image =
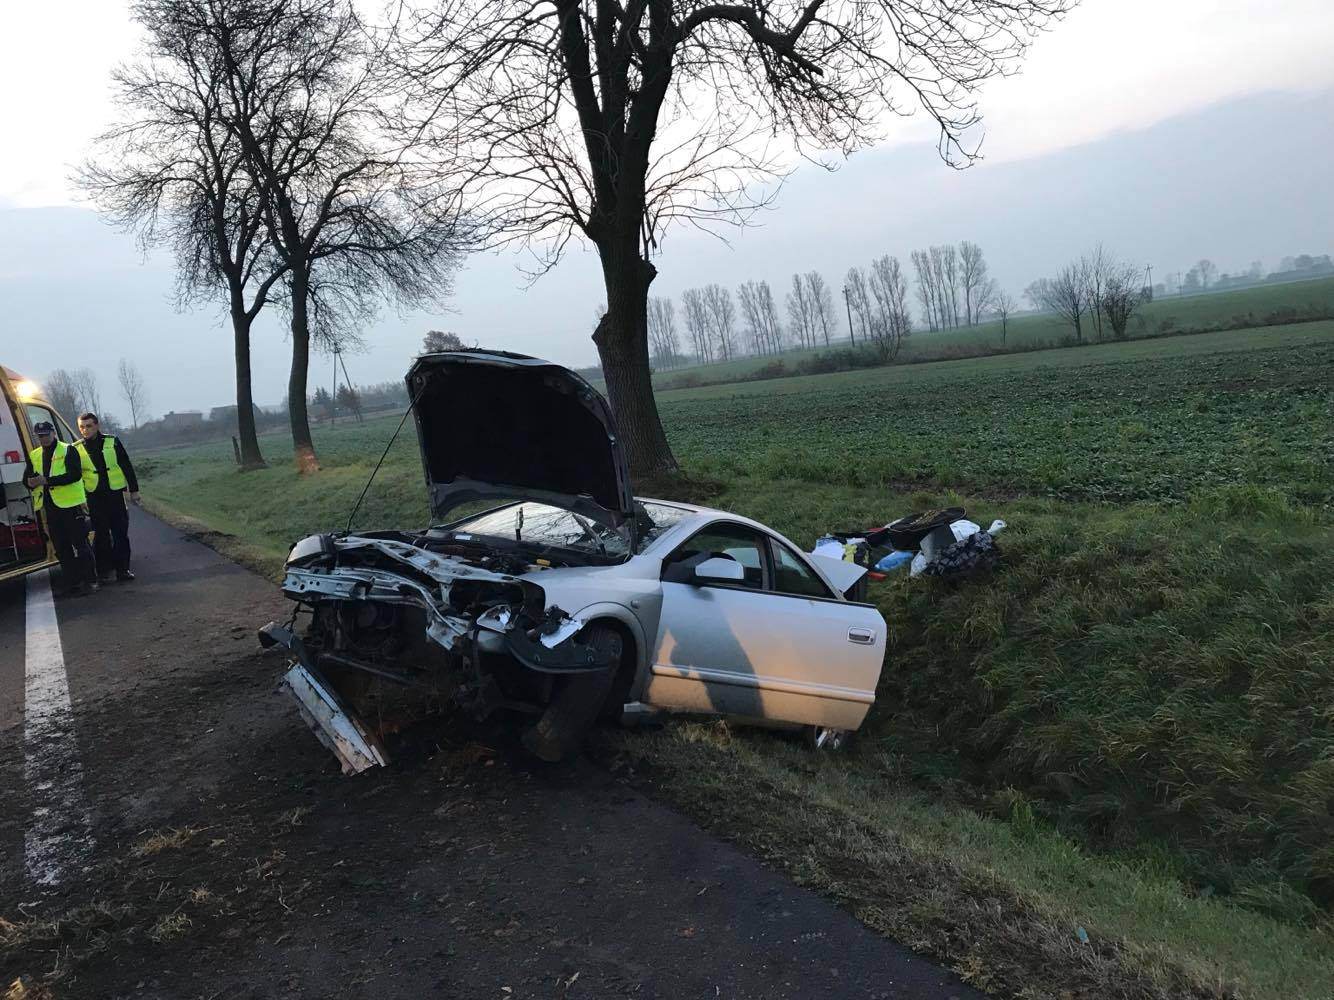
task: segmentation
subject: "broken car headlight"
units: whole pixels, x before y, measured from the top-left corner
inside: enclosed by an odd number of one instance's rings
[[[336,551],[332,537],[326,534],[308,536],[295,544],[290,551],[285,565],[289,567],[307,565],[317,561],[322,557],[334,555]]]

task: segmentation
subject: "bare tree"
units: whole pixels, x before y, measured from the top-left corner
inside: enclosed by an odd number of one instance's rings
[[[148,400],[148,391],[140,371],[134,363],[122,357],[118,365],[118,380],[122,395],[130,410],[134,429],[138,431],[140,415],[145,412]]]
[[[738,287],[738,297],[742,316],[750,336],[752,353],[757,355],[766,354],[768,350],[766,318],[761,307],[757,284],[753,281],[747,281]]]
[[[744,221],[772,191],[759,183],[782,172],[765,139],[777,134],[792,138],[800,148],[833,148],[845,153],[878,140],[885,113],[909,111],[900,94],[922,105],[940,126],[940,150],[954,162],[969,162],[978,116],[972,94],[983,81],[1013,67],[1031,37],[1073,6],[1075,0],[972,0],[962,5],[930,0],[911,4],[824,0],[778,5],[762,0],[726,4],[681,0],[533,0],[440,0],[432,12],[411,22],[400,60],[401,74],[415,84],[419,119],[409,126],[434,138],[448,166],[468,169],[477,212],[498,235],[541,249],[544,264],[555,260],[575,236],[589,240],[599,253],[610,312],[594,336],[633,471],[676,468],[652,395],[647,348],[647,296],[657,270],[649,258],[673,221],[705,226]]]
[[[659,367],[670,368],[676,364],[680,354],[680,346],[675,321],[675,306],[670,298],[649,298],[648,308],[649,340],[655,364]]]
[[[793,274],[792,279],[792,286],[786,296],[785,302],[789,321],[789,326],[796,338],[799,346],[804,347],[814,346],[816,334],[816,316],[806,283],[800,274]]]
[[[1099,341],[1104,339],[1103,319],[1104,315],[1104,299],[1107,283],[1115,264],[1114,260],[1102,244],[1098,244],[1092,252],[1082,257],[1078,267],[1085,283],[1085,297],[1089,317],[1094,330],[1095,338]]]
[[[64,369],[54,369],[47,377],[44,383],[45,396],[59,414],[69,421],[74,421],[83,408],[76,379],[70,372]]]
[[[414,167],[411,144],[400,138],[391,142],[381,128],[394,80],[374,35],[359,18],[351,0],[183,0],[199,10],[200,45],[208,47],[222,67],[221,117],[238,144],[249,181],[263,193],[263,216],[268,243],[283,268],[293,352],[288,384],[289,412],[297,470],[305,473],[319,469],[306,412],[311,337],[342,340],[371,315],[380,299],[411,307],[437,302],[448,294],[464,236],[453,191]]]
[[[708,309],[705,303],[705,296],[703,290],[692,288],[685,291],[682,295],[684,321],[687,333],[690,338],[698,363],[707,364],[713,360],[713,345],[711,339],[711,328]]]
[[[1051,279],[1041,278],[1030,283],[1024,290],[1024,297],[1028,299],[1033,308],[1040,311],[1050,311],[1052,307],[1053,293],[1051,287]]]
[[[1126,340],[1130,320],[1143,302],[1143,288],[1138,267],[1125,263],[1110,266],[1105,280],[1101,306],[1115,339]]]
[[[758,355],[778,353],[783,349],[783,330],[778,314],[776,303],[767,280],[744,282],[738,289],[742,315],[746,322],[751,338],[753,352]]]
[[[709,322],[712,339],[717,346],[721,357],[726,361],[735,355],[735,308],[730,290],[718,283],[711,283],[703,289],[703,300]]]
[[[937,295],[934,274],[929,253],[925,251],[915,250],[909,255],[917,276],[917,291],[924,318],[930,330],[935,331],[939,329],[939,311],[937,307]]]
[[[772,352],[779,353],[784,349],[784,330],[780,320],[777,305],[770,286],[766,279],[758,282],[758,298],[760,313],[765,325],[767,341]]]
[[[1077,342],[1083,342],[1083,322],[1089,309],[1088,297],[1088,283],[1082,267],[1078,262],[1067,266],[1046,285],[1044,307],[1062,318],[1073,328]]]
[[[71,375],[74,383],[77,405],[75,412],[69,415],[69,419],[74,419],[82,412],[90,411],[100,415],[103,409],[98,378],[95,372],[87,367],[72,371]]]
[[[854,324],[859,326],[863,340],[867,341],[874,336],[875,313],[868,280],[866,274],[858,267],[849,268],[845,281],[845,290],[848,305]]]
[[[891,361],[897,357],[911,330],[911,320],[909,315],[907,282],[898,258],[886,255],[873,261],[870,268],[868,286],[875,306],[874,319],[870,326],[870,335],[882,360]]]
[[[981,311],[984,305],[989,281],[988,268],[982,249],[975,243],[964,241],[959,244],[960,280],[964,296],[966,325],[971,326],[979,322]]]
[[[1006,344],[1008,332],[1008,321],[1011,315],[1017,307],[1017,303],[1009,293],[1003,289],[997,288],[994,297],[994,306],[996,314],[1001,324],[1002,345]]]
[[[958,328],[959,324],[959,298],[961,274],[959,256],[954,246],[946,245],[942,247],[932,247],[933,267],[940,292],[942,311],[942,327]]]
[[[421,354],[429,354],[463,350],[465,346],[462,340],[456,333],[434,330],[427,332],[423,338]]]
[[[966,291],[965,277],[966,272],[961,253],[952,245],[930,247],[924,251],[914,251],[910,258],[917,274],[919,299],[930,330],[956,329],[960,324],[959,306],[961,293]],[[976,265],[981,264],[981,277],[985,278],[985,264],[981,263],[979,250]],[[974,244],[963,244],[970,247]]]
[[[1203,289],[1207,291],[1211,284],[1217,276],[1218,270],[1215,264],[1210,259],[1201,259],[1195,266],[1194,270],[1198,273],[1200,282]]]
[[[972,305],[975,323],[981,322],[984,317],[995,311],[1000,290],[1000,286],[994,279],[988,278],[974,291]]]
[[[831,339],[831,332],[837,323],[832,291],[819,271],[809,271],[804,277],[819,332],[823,335],[825,345],[829,346]]]
[[[218,20],[231,17],[233,3],[220,0],[140,0],[131,9],[144,34],[138,60],[114,73],[115,99],[124,120],[97,140],[95,158],[80,171],[77,180],[114,224],[135,233],[143,250],[166,244],[177,261],[177,308],[222,299],[232,324],[238,428],[243,470],[264,466],[255,427],[251,372],[251,328],[287,269],[268,244],[263,216],[265,192],[243,168],[242,145],[224,120],[226,74],[216,34]],[[260,52],[247,52],[246,58],[261,58]]]

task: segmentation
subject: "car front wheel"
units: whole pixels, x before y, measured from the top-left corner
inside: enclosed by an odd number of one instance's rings
[[[564,679],[542,716],[522,737],[523,746],[543,761],[556,762],[574,756],[579,750],[587,733],[602,711],[621,661],[623,642],[620,633],[610,626],[593,624],[579,640],[596,651],[599,659],[610,663],[609,669],[571,675]]]

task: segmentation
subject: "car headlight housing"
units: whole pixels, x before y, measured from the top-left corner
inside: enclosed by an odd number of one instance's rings
[[[288,568],[309,565],[325,557],[332,557],[336,552],[332,537],[326,534],[319,534],[305,537],[294,545],[290,551],[285,564]]]

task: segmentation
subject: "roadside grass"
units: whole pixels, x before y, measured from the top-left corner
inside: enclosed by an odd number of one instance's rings
[[[1334,381],[1334,322],[663,393],[662,413],[678,456],[720,506],[759,518],[805,546],[825,530],[881,524],[911,509],[960,502],[975,520],[1006,519],[1002,565],[988,578],[956,584],[894,576],[870,591],[891,625],[890,650],[876,705],[850,755],[819,759],[771,736],[683,724],[619,743],[682,808],[846,903],[868,922],[953,962],[974,982],[1021,997],[1061,993],[1025,987],[1013,953],[1034,948],[1084,996],[1334,996],[1334,837]],[[340,529],[395,425],[397,417],[315,431],[324,472],[300,479],[268,438],[272,469],[239,475],[223,445],[144,455],[146,495],[278,565],[290,542],[313,531]],[[420,526],[428,519],[415,436],[405,428],[355,522],[361,527]],[[954,889],[896,885],[895,850],[928,860],[926,871],[959,874]]]
[[[890,646],[875,709],[859,735],[861,742],[897,756],[911,781],[940,795],[1003,816],[1027,810],[1098,850],[1151,857],[1196,891],[1220,895],[1294,922],[1319,921],[1322,905],[1334,904],[1334,854],[1330,840],[1334,777],[1334,531],[1262,491],[1223,490],[1179,507],[1069,504],[1034,498],[999,504],[954,493],[891,495],[845,487],[824,487],[818,507],[801,503],[801,484],[750,480],[730,483],[719,504],[772,524],[804,541],[828,528],[880,523],[906,510],[959,503],[983,523],[1000,516],[1011,526],[999,537],[1004,563],[985,579],[954,584],[896,574],[870,592],[890,626]]]
[[[1276,321],[1288,322],[1294,316],[1334,312],[1334,278],[1320,278],[1213,294],[1164,298],[1146,305],[1129,333],[1134,338],[1154,337],[1230,327],[1261,327]],[[1010,320],[1004,345],[1001,340],[1001,324],[993,321],[954,331],[915,331],[903,348],[901,359],[905,362],[948,357],[985,348],[993,350],[1027,351],[1059,346],[1074,334],[1070,327],[1053,314],[1015,316]],[[655,382],[663,386],[686,374],[710,383],[750,377],[778,360],[791,367],[822,352],[849,348],[845,327],[839,325],[840,340],[832,342],[831,348],[791,349],[775,355],[656,371]],[[1084,337],[1092,338],[1087,323]]]
[[[850,758],[814,755],[794,740],[712,724],[676,724],[654,733],[610,736],[607,755],[619,753],[665,797],[713,832],[738,843],[788,872],[795,881],[834,897],[865,923],[949,964],[969,983],[990,992],[1014,997],[1239,997],[1272,1000],[1334,996],[1334,937],[1327,924],[1308,928],[1182,892],[1180,882],[1149,859],[1127,860],[1097,856],[1020,810],[1001,820],[927,797],[906,781],[904,761],[864,740]]]
[[[399,421],[399,415],[313,430],[323,469],[318,476],[300,477],[290,463],[290,439],[279,431],[260,437],[271,464],[267,468],[241,474],[234,465],[230,442],[212,442],[191,448],[171,448],[148,452],[135,461],[141,477],[153,484],[145,494],[145,507],[190,534],[271,578],[278,574],[291,544],[311,533],[344,529],[353,507]],[[409,425],[398,438],[356,518],[355,527],[425,525],[429,516],[415,434]]]

